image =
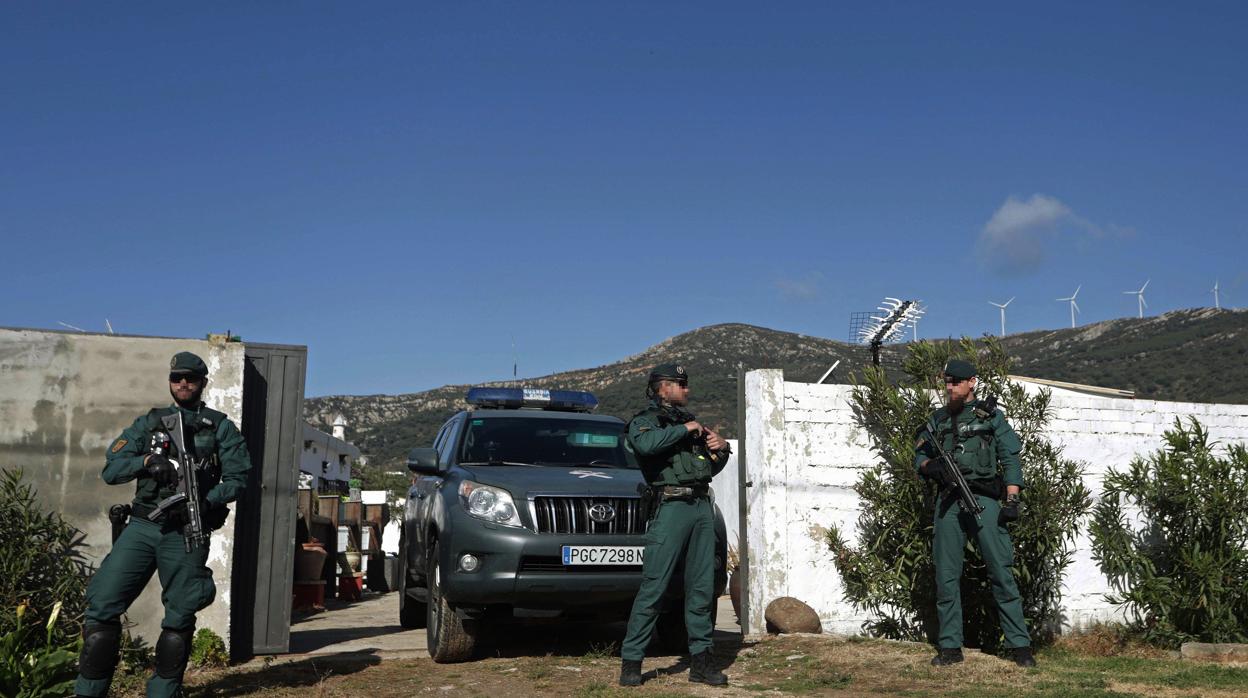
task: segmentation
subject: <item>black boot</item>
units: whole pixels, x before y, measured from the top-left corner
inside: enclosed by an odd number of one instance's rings
[[[688,681],[702,683],[714,686],[722,686],[728,684],[728,679],[726,675],[714,667],[712,652],[708,650],[691,656]]]
[[[945,666],[963,662],[964,658],[961,648],[940,648],[938,653],[931,661],[931,665],[936,666]]]
[[[1037,664],[1030,647],[1020,647],[1012,649],[1012,656],[1015,663],[1021,667],[1035,667]]]
[[[623,660],[619,682],[620,686],[638,686],[642,684],[642,660],[628,660]]]

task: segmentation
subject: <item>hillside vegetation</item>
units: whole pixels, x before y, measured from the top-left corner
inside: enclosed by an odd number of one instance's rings
[[[1158,317],[1112,320],[1071,329],[1025,333],[1006,337],[1002,345],[1016,361],[1013,374],[1136,391],[1137,398],[1179,401],[1248,403],[1248,311],[1200,309],[1169,312]],[[871,356],[864,346],[742,324],[723,324],[700,328],[669,339],[635,355],[601,367],[570,371],[521,381],[531,387],[591,390],[600,398],[599,412],[627,418],[645,406],[644,381],[652,365],[672,360],[685,366],[691,375],[692,408],[704,423],[717,426],[730,438],[737,436],[737,368],[781,368],[789,381],[814,382],[836,361],[842,361],[827,382],[845,383]],[[348,438],[359,446],[376,465],[399,465],[411,447],[429,445],[444,420],[464,407],[463,398],[468,386],[453,385],[413,394],[317,397],[305,400],[305,418],[326,431],[335,414],[342,413],[349,423]],[[885,362],[898,355],[897,348],[887,348]]]

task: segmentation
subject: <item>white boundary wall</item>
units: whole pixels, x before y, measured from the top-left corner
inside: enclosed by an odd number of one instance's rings
[[[819,614],[825,631],[857,635],[867,617],[844,600],[842,582],[825,541],[827,527],[837,524],[853,543],[859,511],[857,494],[851,489],[863,471],[877,462],[866,433],[853,423],[849,386],[785,382],[779,369],[762,369],[746,373],[745,439],[747,515],[743,526],[749,551],[748,616],[742,619],[746,634],[763,633],[765,604],[780,596],[793,596],[812,606]],[[1084,463],[1084,482],[1097,497],[1107,468],[1123,469],[1135,457],[1161,448],[1161,435],[1179,417],[1195,416],[1217,441],[1248,443],[1248,405],[1204,404],[1104,398],[1051,387],[1054,416],[1048,427],[1047,437],[1065,448],[1064,456]],[[1077,539],[1075,560],[1067,570],[1062,599],[1067,624],[1078,627],[1096,619],[1113,618],[1114,610],[1103,598],[1111,589],[1094,561],[1086,532]]]

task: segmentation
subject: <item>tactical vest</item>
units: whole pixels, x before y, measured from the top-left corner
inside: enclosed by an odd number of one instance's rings
[[[942,407],[933,414],[931,425],[933,433],[957,464],[960,471],[969,479],[991,479],[997,476],[996,430],[994,421],[1000,413],[995,410],[990,414],[984,411],[976,402],[965,406],[956,418],[950,416],[946,408]]]
[[[221,467],[217,449],[216,429],[227,417],[224,413],[202,406],[196,415],[183,415],[184,439],[191,456],[197,461],[207,461],[207,466],[197,471],[201,498],[221,480]],[[136,482],[136,491],[134,502],[153,506],[176,492],[176,485],[159,487],[152,478],[138,478]],[[145,417],[145,434],[140,454],[146,455],[150,446],[152,433],[165,428],[162,422],[163,417],[175,414],[178,408],[171,406],[151,409]],[[184,459],[180,456],[175,459],[181,464]]]
[[[672,450],[665,454],[646,457],[638,456],[643,473],[651,485],[682,485],[707,484],[711,482],[713,475],[713,465],[709,452],[702,441],[691,435],[687,435]],[[638,413],[634,418],[648,413],[655,415],[660,427],[681,425],[693,419],[693,415],[684,411],[668,407],[663,408],[652,406]]]

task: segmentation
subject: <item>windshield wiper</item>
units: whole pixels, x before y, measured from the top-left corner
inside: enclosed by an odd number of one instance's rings
[[[489,461],[463,462],[457,464],[461,466],[531,466],[536,464],[534,463],[521,462],[498,460],[491,460]]]

